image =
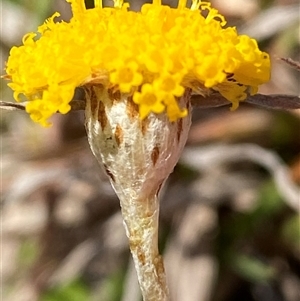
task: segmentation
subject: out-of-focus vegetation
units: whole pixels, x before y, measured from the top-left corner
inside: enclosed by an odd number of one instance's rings
[[[227,107],[203,110],[195,109],[193,124],[183,158],[171,176],[161,196],[160,237],[173,301],[300,301],[300,194],[300,111],[286,112],[273,111],[242,104],[239,110],[231,113]],[[54,116],[52,128],[45,129],[31,122],[24,112],[1,112],[1,140],[2,272],[3,299],[10,301],[81,301],[85,300],[118,301],[137,301],[141,298],[120,214],[119,203],[106,177],[99,168],[89,149],[85,136],[83,112],[74,112],[65,116]],[[236,24],[238,29],[257,38],[262,49],[270,53],[272,60],[272,80],[261,88],[261,93],[299,95],[299,74],[277,58],[288,57],[300,61],[299,18],[299,1],[285,0],[252,1],[246,0],[211,1],[227,18],[230,25]],[[1,57],[3,66],[12,45],[20,45],[22,35],[33,30],[47,17],[59,9],[64,20],[70,17],[69,5],[63,0],[44,1],[34,0],[3,0],[1,16]],[[1,80],[1,100],[12,101],[12,93]],[[141,3],[133,0],[132,7],[136,9]],[[241,150],[240,155],[234,155],[236,146]],[[79,90],[75,97],[79,98],[83,95]],[[87,1],[88,6],[92,7],[92,1]]]

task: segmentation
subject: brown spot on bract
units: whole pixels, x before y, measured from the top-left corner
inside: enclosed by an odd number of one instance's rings
[[[183,127],[183,120],[182,118],[178,120],[177,125],[177,142],[179,143],[180,140]]]
[[[191,102],[189,99],[186,104],[186,108],[189,112],[191,109]]]
[[[149,120],[150,119],[146,118],[142,120],[141,123],[141,130],[144,137],[146,133],[149,125]]]
[[[107,116],[106,114],[105,107],[102,101],[99,101],[98,114],[98,120],[100,123],[102,130],[105,128],[108,122]]]
[[[94,90],[95,89],[89,88],[87,92],[90,98],[91,105],[91,109],[92,115],[94,115],[96,111],[98,104],[98,102],[96,94]]]
[[[112,172],[108,169],[107,165],[104,164],[104,168],[106,173],[113,182],[115,182],[115,178]]]
[[[114,89],[110,89],[109,88],[108,93],[109,98],[113,103],[121,100],[121,94],[119,90],[115,91]]]
[[[139,110],[138,105],[134,103],[132,97],[130,96],[127,101],[126,106],[127,115],[131,121],[131,122],[135,120],[134,119],[139,115]]]
[[[157,146],[155,146],[152,151],[151,155],[151,159],[153,164],[154,167],[159,157],[160,151],[159,152],[159,147]]]
[[[122,144],[124,136],[123,130],[119,124],[117,124],[114,136],[115,136],[115,139],[118,146],[120,146]]]

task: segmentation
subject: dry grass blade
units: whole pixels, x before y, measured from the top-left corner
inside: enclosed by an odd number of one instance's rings
[[[202,171],[228,162],[238,162],[242,160],[247,160],[255,163],[265,168],[272,176],[279,193],[289,206],[297,212],[300,212],[300,204],[299,200],[300,190],[295,183],[291,180],[287,166],[282,161],[280,157],[275,153],[253,144],[243,144],[232,146],[222,145],[214,145],[204,148],[186,148],[181,159],[183,163],[194,168],[198,168]]]
[[[223,96],[216,92],[214,92],[208,96],[196,95],[192,95],[191,99],[192,103],[193,106],[197,108],[204,109],[218,107],[228,105],[230,105],[230,102],[225,98]]]
[[[11,111],[18,110],[25,110],[25,109],[27,102],[20,103],[16,103],[3,101],[1,99],[0,104],[0,109]],[[71,109],[72,111],[85,110],[86,101],[82,99],[75,99],[77,100],[72,100],[70,103]]]
[[[244,102],[264,107],[271,109],[284,110],[289,110],[300,109],[300,99],[298,96],[277,94],[271,95],[256,94],[256,95],[248,97]],[[230,105],[230,102],[218,93],[213,93],[210,95],[205,97],[200,95],[192,95],[192,102],[193,106],[203,109],[218,107],[228,105]],[[0,109],[11,111],[18,110],[25,110],[26,103],[15,103],[3,101],[0,101]],[[72,111],[77,111],[85,109],[86,101],[82,99],[71,100],[70,106]],[[289,63],[292,62],[288,59]],[[297,67],[300,68],[300,65]],[[294,62],[298,64],[300,63]]]
[[[270,95],[256,94],[256,95],[248,97],[245,101],[245,102],[256,105],[261,106],[272,109],[283,110],[288,110],[299,109],[300,107],[300,98],[296,96],[288,95],[280,95],[273,94],[275,95]]]
[[[25,104],[21,103],[14,103],[10,102],[0,101],[0,109],[11,111],[18,110],[25,110]]]
[[[291,110],[300,108],[300,99],[298,96],[277,94],[271,95],[256,94],[256,95],[248,97],[244,102],[264,107],[271,109],[284,110]],[[214,93],[207,97],[196,95],[192,95],[192,103],[195,107],[203,109],[217,107],[226,105],[230,105],[230,102],[224,98],[224,97],[217,93]]]
[[[70,102],[71,110],[76,111],[81,110],[85,110],[86,105],[86,101],[82,99],[75,99]]]
[[[298,71],[300,71],[300,62],[298,61],[296,61],[290,58],[282,58],[284,57],[280,58],[280,60],[284,61],[286,63],[290,66]]]

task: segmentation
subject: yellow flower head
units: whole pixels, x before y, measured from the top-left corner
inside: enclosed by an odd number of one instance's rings
[[[11,81],[8,85],[13,89],[15,98],[19,101],[20,94],[24,94],[29,101],[26,108],[32,119],[44,125],[49,124],[47,120],[57,111],[64,114],[70,110],[70,103],[76,87],[92,84],[99,84],[133,96],[133,100],[139,105],[141,118],[145,118],[150,112],[159,113],[166,112],[171,121],[185,116],[186,112],[178,106],[177,98],[183,95],[185,89],[190,88],[196,93],[208,89],[216,90],[233,103],[233,107],[237,107],[239,101],[245,99],[248,92],[255,93],[259,85],[269,80],[270,64],[268,55],[258,49],[256,41],[244,35],[239,36],[233,27],[224,28],[226,23],[223,17],[205,1],[193,0],[191,8],[186,8],[186,0],[179,0],[177,9],[162,5],[160,0],[154,0],[152,4],[144,4],[139,12],[128,11],[129,5],[120,0],[114,0],[114,8],[102,8],[101,0],[95,0],[95,9],[85,9],[84,0],[67,0],[72,6],[73,16],[70,22],[53,22],[59,14],[55,14],[39,27],[37,33],[30,33],[24,36],[22,47],[12,47],[6,68],[7,76]],[[200,13],[205,10],[205,17]]]

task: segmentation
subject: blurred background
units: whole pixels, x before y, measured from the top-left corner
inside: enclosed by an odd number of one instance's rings
[[[300,110],[283,112],[242,104],[236,112],[229,112],[229,106],[211,109],[194,109],[193,123],[187,145],[179,163],[170,177],[161,195],[160,232],[160,249],[164,257],[172,301],[300,301],[300,193]],[[84,126],[84,112],[73,112],[67,115],[57,115],[52,118],[53,126],[47,129],[33,123],[25,113],[2,111],[1,116],[1,275],[3,301],[140,301],[141,297],[124,230],[118,201],[106,177],[99,167],[88,146]],[[284,57],[300,61],[299,2],[290,0],[216,0],[211,2],[227,19],[229,25],[236,26],[240,33],[245,33],[257,39],[261,49],[270,53],[272,60],[272,80],[261,88],[260,93],[299,95],[299,73],[277,58]],[[23,34],[33,30],[57,10],[65,21],[71,17],[70,5],[63,0],[2,0],[1,5],[1,67],[3,71],[11,46],[20,45]],[[2,79],[1,84],[1,100],[13,102],[12,93]],[[131,1],[131,9],[138,9],[143,1]],[[76,98],[83,98],[82,93],[78,91]],[[86,1],[89,8],[93,1]]]

